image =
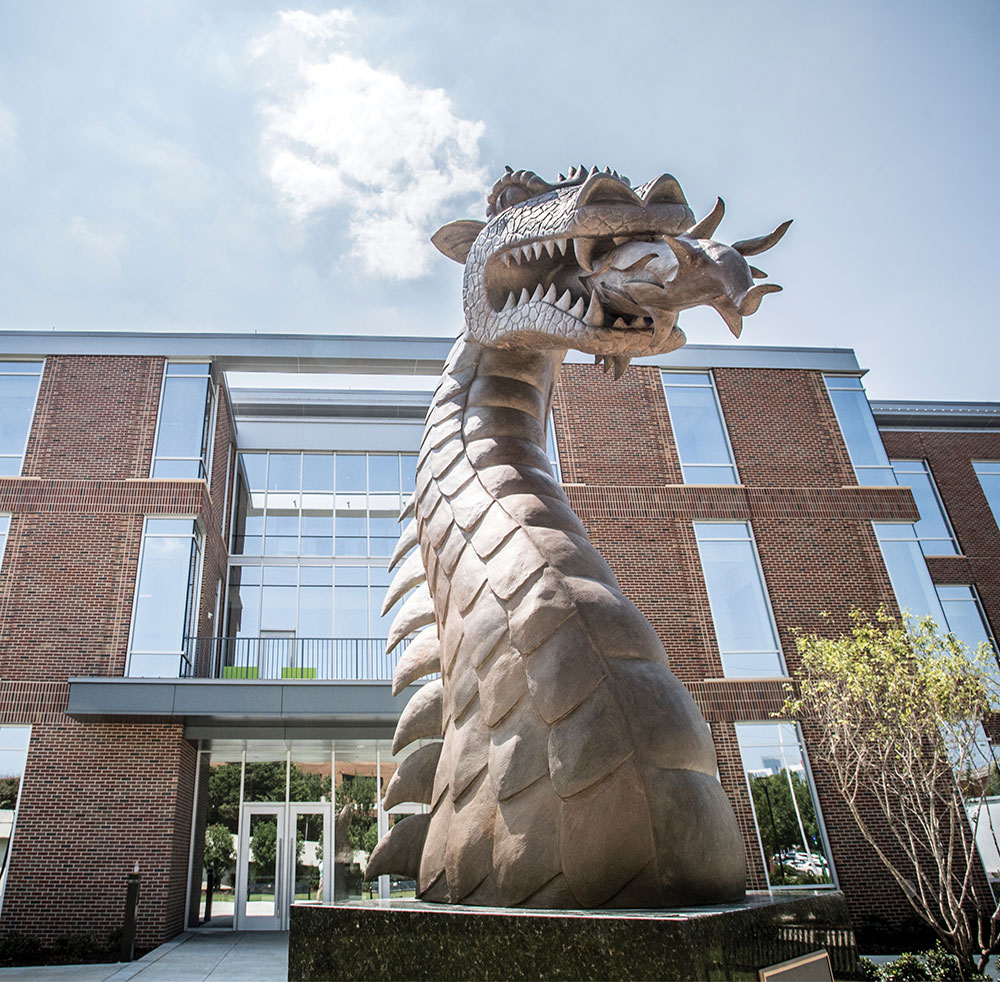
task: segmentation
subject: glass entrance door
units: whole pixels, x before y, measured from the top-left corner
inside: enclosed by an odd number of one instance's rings
[[[331,803],[325,802],[296,802],[288,805],[272,803],[244,803],[237,873],[236,930],[287,930],[290,903],[322,902],[332,896],[331,863],[326,860],[328,849],[332,855]]]
[[[282,930],[288,903],[284,898],[283,856],[288,855],[285,840],[285,804],[249,803],[243,806],[242,832],[239,851],[236,908],[236,930]]]
[[[334,846],[330,820],[331,804],[322,803],[292,803],[289,807],[289,840],[287,854],[289,858],[288,881],[291,885],[289,903],[319,903],[332,898],[330,876],[331,862],[327,862],[327,855],[332,860]]]

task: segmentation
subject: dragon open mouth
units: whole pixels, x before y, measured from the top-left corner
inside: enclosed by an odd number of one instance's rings
[[[494,311],[501,313],[529,303],[546,304],[575,318],[589,327],[653,332],[653,312],[640,313],[628,298],[594,283],[600,271],[602,258],[626,242],[644,241],[655,242],[657,237],[652,233],[647,237],[552,237],[515,245],[495,254],[487,263],[484,276],[488,299]]]

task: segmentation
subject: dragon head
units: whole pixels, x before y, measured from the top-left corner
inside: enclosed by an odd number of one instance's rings
[[[593,355],[619,378],[633,357],[663,353],[683,346],[686,337],[677,324],[681,310],[700,305],[714,306],[737,337],[742,329],[742,318],[756,311],[764,295],[782,288],[773,284],[753,285],[753,280],[767,275],[744,260],[775,245],[791,223],[785,222],[768,235],[727,245],[711,240],[725,213],[721,198],[708,216],[696,223],[678,181],[668,173],[636,188],[615,171],[578,167],[552,185],[532,172],[508,169],[489,194],[486,223],[462,219],[441,227],[431,240],[442,253],[466,266],[463,291],[467,331],[479,343],[489,347],[573,348]]]

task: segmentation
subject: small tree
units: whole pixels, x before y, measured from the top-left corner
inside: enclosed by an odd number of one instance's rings
[[[829,764],[838,789],[863,834],[918,914],[958,958],[964,978],[983,971],[990,954],[1000,949],[1000,908],[980,871],[975,835],[991,821],[983,805],[983,792],[990,778],[992,751],[983,745],[981,723],[997,706],[996,662],[987,644],[972,652],[952,635],[939,635],[930,619],[900,623],[880,609],[873,623],[854,610],[851,633],[835,640],[807,634],[796,639],[803,667],[799,698],[788,698],[781,714],[815,722],[821,732],[817,755]],[[872,829],[870,808],[872,803],[885,821],[891,841]]]
[[[206,871],[206,899],[204,920],[209,921],[212,917],[212,903],[215,888],[234,864],[236,859],[233,836],[225,824],[219,823],[206,827],[203,863]]]

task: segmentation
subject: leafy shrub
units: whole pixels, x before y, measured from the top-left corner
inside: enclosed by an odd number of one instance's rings
[[[904,953],[897,960],[880,967],[879,974],[882,982],[933,982],[933,978],[927,966],[919,956],[912,953]]]

